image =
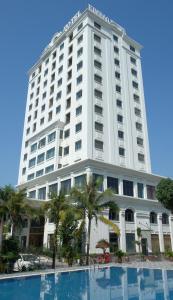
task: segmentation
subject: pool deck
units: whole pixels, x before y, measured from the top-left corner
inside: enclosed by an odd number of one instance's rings
[[[173,270],[173,262],[171,261],[164,260],[162,261],[137,261],[122,263],[123,264],[118,263],[102,264],[98,264],[87,266],[75,266],[71,267],[65,266],[60,266],[55,269],[47,269],[34,271],[24,272],[18,272],[10,274],[0,274],[0,280],[6,279],[19,278],[31,276],[37,276],[51,274],[56,274],[64,272],[68,272],[73,271],[97,269],[113,267],[120,267],[137,268],[158,269],[169,270]]]

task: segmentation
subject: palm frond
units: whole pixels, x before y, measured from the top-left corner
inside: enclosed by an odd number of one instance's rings
[[[103,216],[99,216],[99,220],[105,224],[111,227],[115,233],[119,236],[120,235],[120,231],[118,227],[118,226],[108,219]]]

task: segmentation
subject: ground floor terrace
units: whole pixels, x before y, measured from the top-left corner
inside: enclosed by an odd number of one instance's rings
[[[49,200],[49,196],[52,191],[58,193],[61,189],[67,196],[70,192],[70,189],[74,186],[81,187],[85,180],[88,181],[91,176],[96,179],[101,178],[102,183],[99,188],[99,192],[111,187],[113,194],[113,198],[119,207],[119,212],[115,214],[109,210],[103,211],[103,215],[114,222],[120,228],[120,235],[118,236],[106,225],[100,222],[96,225],[93,221],[92,228],[90,253],[96,253],[101,250],[95,248],[97,243],[101,239],[105,239],[110,242],[110,252],[114,251],[118,248],[125,252],[132,253],[143,251],[144,254],[151,253],[162,253],[168,250],[173,250],[173,217],[170,212],[163,207],[157,200],[155,194],[155,189],[161,177],[151,174],[112,165],[97,161],[90,160],[86,160],[67,167],[37,179],[32,180],[21,186],[27,188],[28,197],[30,201],[35,201],[36,204]],[[51,247],[51,241],[54,230],[54,225],[50,219],[46,218],[39,224],[28,221],[26,226],[23,230],[22,235],[20,239],[24,246],[34,245],[38,246],[43,245],[48,248]],[[140,240],[137,233],[138,227],[141,229],[140,245],[135,242]]]

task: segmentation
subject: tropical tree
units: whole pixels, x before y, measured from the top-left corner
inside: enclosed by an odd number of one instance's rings
[[[173,212],[173,180],[169,178],[165,178],[167,179],[161,179],[161,180],[157,186],[156,191],[156,196],[159,201],[160,201],[163,206],[171,211],[172,214]]]
[[[79,222],[80,218],[78,213],[76,212],[74,208],[73,208],[69,210],[68,209],[60,225],[59,236],[60,234],[61,250],[62,256],[67,259],[68,265],[72,265],[75,256],[77,256],[81,251],[80,245],[81,237],[82,232],[81,231]]]
[[[36,209],[27,201],[25,189],[17,190],[11,186],[9,185],[2,188],[0,188],[0,211],[1,227],[3,227],[3,222],[5,218],[7,218],[6,219],[5,223],[9,225],[11,229],[12,236],[14,236],[16,230],[20,230],[22,227],[23,222],[23,218],[24,216],[30,218],[30,217],[34,217],[37,213],[37,209]]]
[[[88,184],[86,181],[84,184],[81,188],[73,187],[71,193],[72,197],[74,200],[77,209],[79,209],[82,213],[83,222],[87,222],[87,228],[86,251],[86,263],[88,266],[89,262],[90,243],[91,229],[92,222],[93,218],[96,222],[97,225],[98,218],[101,222],[102,222],[112,227],[115,233],[119,235],[119,228],[112,222],[102,215],[103,210],[109,207],[112,211],[116,212],[119,210],[117,205],[113,199],[112,198],[113,195],[110,189],[105,190],[104,192],[99,192],[100,187],[102,183],[101,184],[101,180],[96,180],[91,176],[89,179]]]
[[[70,202],[68,198],[60,191],[61,192],[57,195],[56,193],[52,193],[50,196],[50,200],[48,201],[43,204],[42,209],[45,215],[52,220],[52,221],[55,225],[55,228],[53,236],[53,251],[52,264],[52,268],[55,268],[55,262],[57,254],[58,246],[58,242],[60,226],[61,223],[65,217],[66,212],[70,209]]]

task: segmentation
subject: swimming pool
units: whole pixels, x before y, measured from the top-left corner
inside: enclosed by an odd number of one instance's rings
[[[173,270],[138,269],[134,268],[123,268],[119,267],[97,268],[94,269],[66,272],[55,274],[42,275],[11,279],[0,280],[0,300],[39,300],[37,299],[46,300],[83,300],[135,300],[139,299],[146,300],[164,300],[173,299]]]

